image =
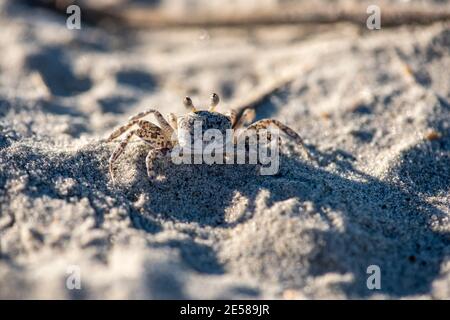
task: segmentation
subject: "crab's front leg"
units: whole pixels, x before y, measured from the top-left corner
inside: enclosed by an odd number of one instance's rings
[[[116,129],[108,136],[107,141],[110,142],[122,135],[124,133],[133,126],[133,125],[138,124],[139,120],[134,120],[128,122],[124,125],[121,126]]]
[[[233,123],[233,128],[236,129],[243,127],[249,124],[255,119],[256,115],[255,110],[250,108],[246,108],[238,120],[235,117],[235,121]]]
[[[141,128],[143,132],[139,132],[139,137],[150,144],[152,147],[149,151],[146,157],[146,165],[147,173],[148,177],[152,180],[156,178],[156,175],[153,169],[153,165],[156,158],[163,154],[164,152],[172,147],[172,143],[170,139],[164,135],[161,129],[154,125],[150,123],[145,123]]]
[[[155,149],[150,149],[146,157],[146,164],[147,174],[149,179],[153,180],[156,178],[156,174],[154,170],[154,163],[157,158],[164,155],[164,151],[169,150],[166,148],[159,148]]]
[[[132,137],[132,136],[136,134],[137,130],[131,130],[125,137],[116,148],[112,154],[109,160],[109,171],[113,185],[116,182],[114,176],[113,169],[113,165],[118,158],[122,153]]]
[[[154,115],[161,129],[163,134],[168,138],[172,136],[174,129],[165,119],[159,111],[155,109],[149,109],[147,110],[139,113],[129,118],[130,123],[131,122],[140,119],[150,114]]]
[[[173,113],[169,113],[167,117],[168,119],[168,121],[173,130],[172,137],[170,137],[170,141],[171,140],[173,144],[176,144],[178,139],[177,140],[178,125],[177,120],[177,116]]]

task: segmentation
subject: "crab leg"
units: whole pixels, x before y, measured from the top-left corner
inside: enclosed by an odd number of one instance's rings
[[[113,172],[113,165],[114,163],[117,159],[123,152],[125,148],[134,134],[136,134],[137,130],[133,130],[128,133],[116,148],[112,154],[109,160],[109,172],[112,180],[115,185],[115,180]]]
[[[154,165],[153,167],[154,162],[158,157],[163,155],[163,150],[167,150],[164,148],[159,148],[155,149],[150,149],[146,157],[146,164],[147,174],[150,179],[154,179],[156,176],[156,174],[154,170]]]
[[[229,117],[231,121],[232,126],[233,128],[235,124],[237,119],[237,114],[236,110],[232,109],[230,110],[224,114]]]
[[[126,124],[122,126],[119,127],[110,134],[107,140],[109,142],[113,141],[116,138],[120,136],[130,128],[134,125],[138,123],[138,120],[134,120],[136,121],[130,121]]]
[[[171,126],[174,130],[177,130],[177,116],[173,113],[169,113],[168,117],[168,121]]]
[[[243,113],[241,117],[235,122],[233,124],[233,128],[239,128],[249,124],[253,121],[256,115],[254,109],[247,108]]]

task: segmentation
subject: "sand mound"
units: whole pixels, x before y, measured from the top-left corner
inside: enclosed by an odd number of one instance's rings
[[[132,35],[110,34],[102,28],[85,26],[81,32],[66,30],[63,17],[43,11],[32,15],[21,6],[2,4],[0,50],[0,163],[0,297],[17,298],[379,298],[450,298],[450,121],[450,29],[448,24],[357,32],[356,27],[343,24],[305,34],[300,28],[286,27],[263,29],[253,33],[218,29],[209,31],[190,29],[182,31],[139,31]],[[297,147],[284,138],[281,170],[276,176],[259,176],[254,166],[175,165],[166,160],[158,161],[157,170],[166,178],[153,185],[145,176],[145,157],[149,148],[140,142],[132,142],[114,168],[119,182],[113,187],[107,172],[108,159],[116,144],[102,142],[102,138],[131,115],[151,105],[164,112],[185,113],[181,101],[186,92],[204,103],[210,92],[217,91],[223,98],[222,111],[243,96],[291,70],[304,70],[293,74],[293,81],[277,90],[257,106],[257,118],[272,117],[286,122],[302,135],[317,162],[306,161]],[[382,275],[381,290],[369,290],[366,285],[368,265],[379,265]],[[68,290],[65,283],[73,265],[81,271],[82,290]]]

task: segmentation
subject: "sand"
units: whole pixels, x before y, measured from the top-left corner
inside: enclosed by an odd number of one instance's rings
[[[450,24],[442,22],[421,26],[402,26],[372,31],[345,23],[325,26],[274,26],[252,30],[235,28],[129,31],[118,28],[114,31],[85,24],[80,31],[65,29],[65,17],[53,12],[1,1],[0,72],[0,298],[109,299],[113,298],[274,299],[450,299]],[[145,157],[149,147],[134,140],[114,168],[119,183],[113,185],[108,175],[108,158],[117,144],[104,142],[104,138],[128,117],[151,106],[165,113],[185,114],[182,99],[188,93],[199,106],[206,105],[211,92],[218,92],[223,98],[218,110],[225,111],[240,100],[288,75],[293,79],[257,104],[257,119],[269,117],[285,122],[300,133],[316,161],[308,161],[291,141],[283,139],[280,172],[274,176],[259,176],[252,165],[174,165],[167,159],[158,160],[157,171],[166,178],[153,184],[146,178]],[[381,289],[371,290],[367,286],[367,267],[376,264],[381,270]],[[66,284],[75,269],[81,273],[81,290],[70,290]]]

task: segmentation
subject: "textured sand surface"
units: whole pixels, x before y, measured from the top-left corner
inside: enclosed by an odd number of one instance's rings
[[[373,32],[346,24],[316,27],[275,27],[255,29],[169,30],[110,33],[102,28],[84,25],[81,31],[66,30],[64,17],[42,9],[29,9],[2,1],[0,20],[0,216],[0,298],[362,298],[450,298],[450,24],[438,23],[427,26],[388,28]],[[108,176],[108,159],[116,144],[101,142],[106,135],[132,115],[152,105],[163,113],[185,113],[181,100],[188,93],[197,104],[206,104],[210,92],[218,92],[223,98],[219,110],[224,111],[244,97],[288,74],[293,79],[257,105],[257,119],[269,117],[283,121],[300,133],[317,162],[304,160],[300,148],[284,138],[280,173],[274,176],[257,176],[254,166],[228,165],[176,165],[161,159],[156,168],[166,179],[152,185],[146,177],[145,158],[149,147],[138,141],[131,143],[115,167],[118,184],[113,187]],[[367,266],[378,265],[381,270],[381,290],[367,290]],[[82,290],[66,289],[68,267],[80,266]]]

